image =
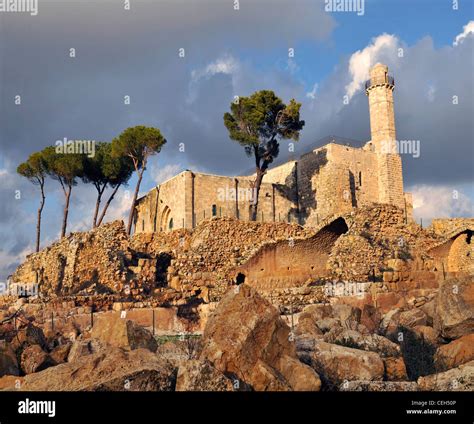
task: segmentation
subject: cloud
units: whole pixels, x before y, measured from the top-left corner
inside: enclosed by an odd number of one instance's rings
[[[316,98],[316,94],[318,89],[319,84],[318,83],[314,83],[311,91],[310,91],[306,93],[306,97],[313,100]]]
[[[229,75],[237,71],[239,66],[238,62],[233,56],[229,54],[225,54],[225,55],[210,63],[202,69],[193,70],[191,73],[191,78],[194,83],[205,77],[208,78],[220,73]]]
[[[442,186],[416,185],[410,189],[413,195],[414,217],[418,221],[422,218],[424,223],[429,223],[432,219],[437,218],[470,217],[474,215],[474,203],[467,195],[452,187]]]
[[[376,63],[383,53],[392,52],[397,47],[398,39],[393,35],[383,34],[374,38],[370,44],[363,49],[359,50],[352,54],[349,60],[349,72],[352,78],[351,82],[346,87],[346,93],[350,100],[356,92],[361,89],[363,85],[369,76],[369,69]]]
[[[468,36],[473,34],[474,32],[474,20],[470,20],[463,28],[463,32],[457,35],[453,43],[453,46],[457,46],[463,42]]]
[[[152,173],[152,177],[156,183],[156,184],[160,184],[164,182],[178,174],[183,171],[182,166],[178,164],[168,164],[161,168],[157,166],[152,167],[151,171]]]

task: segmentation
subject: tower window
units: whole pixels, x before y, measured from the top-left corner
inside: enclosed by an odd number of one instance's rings
[[[362,186],[362,174],[363,173],[359,172],[359,186]]]
[[[143,218],[142,221],[142,233],[145,229],[145,222]]]
[[[216,205],[212,205],[212,216],[217,216],[217,207]]]
[[[172,230],[173,228],[173,218],[171,218],[169,222],[169,230]]]

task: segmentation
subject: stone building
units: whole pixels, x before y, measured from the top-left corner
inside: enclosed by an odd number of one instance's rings
[[[388,67],[378,63],[370,71],[370,77],[365,86],[369,103],[371,139],[360,147],[351,146],[331,138],[329,143],[281,165],[268,170],[263,179],[259,196],[258,211],[258,221],[270,222],[279,221],[293,222],[308,226],[315,226],[328,217],[346,213],[355,208],[375,203],[392,204],[403,210],[407,221],[412,217],[412,195],[403,191],[402,162],[397,150],[393,95],[394,79],[388,73]],[[200,221],[216,216],[234,217],[249,221],[255,175],[233,177],[213,175],[186,170],[156,187],[138,201],[135,217],[135,232],[168,231],[179,228],[194,228]]]

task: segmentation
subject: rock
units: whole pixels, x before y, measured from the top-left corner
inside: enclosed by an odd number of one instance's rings
[[[316,388],[320,385],[318,376],[310,368],[298,361],[294,345],[290,341],[290,329],[280,317],[278,310],[245,283],[231,289],[222,299],[213,315],[209,317],[203,336],[203,348],[201,354],[201,360],[209,360],[216,369],[228,376],[234,376],[238,379],[248,384],[255,390],[294,390],[303,385]],[[293,387],[295,375],[305,375],[306,382],[298,382],[298,386]]]
[[[112,346],[121,347],[132,350],[139,348],[145,348],[155,352],[158,346],[151,332],[140,326],[130,320],[120,318],[119,314],[111,313],[98,314],[98,315],[91,332],[91,337],[98,339]]]
[[[330,343],[362,350],[379,353],[381,357],[397,357],[401,355],[401,352],[399,346],[388,339],[382,336],[375,334],[367,335],[363,335],[356,331],[352,330],[347,330],[337,331],[327,333],[324,337],[324,341]]]
[[[94,339],[88,339],[84,340],[80,339],[74,342],[71,346],[67,358],[67,362],[73,362],[84,356],[90,355],[105,350],[105,345],[100,340]]]
[[[66,343],[68,344],[63,344],[56,347],[51,351],[49,355],[51,359],[54,363],[55,365],[67,362],[69,353],[71,349],[72,343]]]
[[[21,386],[23,379],[23,377],[16,376],[12,375],[6,375],[2,377],[0,377],[0,391],[12,391],[17,390],[22,387]]]
[[[474,391],[474,361],[470,361],[470,362],[444,372],[434,374],[424,377],[420,377],[418,380],[418,384],[421,390],[426,391]]]
[[[315,304],[306,306],[303,310],[303,314],[308,314],[312,317],[315,322],[322,319],[332,317],[332,306],[329,304],[318,303],[320,304]]]
[[[42,329],[41,328],[30,323],[28,323],[25,327],[21,328],[17,333],[16,337],[12,341],[12,347],[15,351],[20,350],[28,346],[37,345],[42,346],[40,347],[45,348],[47,344],[46,338]]]
[[[214,368],[209,362],[196,360],[187,360],[180,365],[178,369],[176,385],[176,391],[233,391],[234,389],[232,381]]]
[[[130,351],[119,348],[109,347],[106,351],[84,356],[73,362],[58,365],[37,373],[28,375],[24,378],[21,391],[173,391],[176,383],[176,369],[146,349],[138,349]]]
[[[347,322],[351,321],[355,322],[360,323],[361,317],[361,311],[359,308],[348,305],[342,304],[337,304],[332,306],[333,312],[332,316],[340,321],[343,325]]]
[[[321,388],[321,382],[319,376],[309,367],[305,366],[301,367],[302,363],[296,358],[286,355],[280,360],[280,368],[282,373],[288,381],[293,391],[319,391]]]
[[[474,287],[473,276],[462,279],[455,279],[444,282],[440,287],[438,295],[436,298],[434,317],[434,327],[439,330],[442,336],[449,339],[455,339],[467,334],[474,332]]]
[[[330,389],[341,384],[345,381],[358,380],[374,381],[378,380],[382,380],[384,373],[384,365],[378,354],[374,353],[313,340],[313,344],[310,350],[302,350],[298,351],[298,355],[303,362],[311,366],[318,374],[326,387]]]
[[[323,335],[322,331],[316,326],[315,322],[312,317],[305,313],[304,313],[299,316],[298,323],[294,331],[296,336],[300,336],[306,334],[310,335],[316,338],[324,336]]]
[[[385,379],[389,381],[404,381],[408,379],[406,367],[403,358],[399,357],[391,357],[387,358],[383,358],[385,369]]]
[[[15,354],[13,350],[10,345],[5,342],[0,342],[0,377],[7,375],[11,375],[18,376],[19,374],[19,369],[17,359]]]
[[[413,382],[402,382],[380,381],[373,381],[369,382],[365,381],[349,381],[340,385],[339,390],[342,391],[352,391],[375,392],[387,392],[404,391],[402,392],[411,391],[419,391],[417,383]]]
[[[316,321],[316,325],[318,328],[323,334],[328,332],[333,328],[342,328],[341,323],[338,319],[332,318],[324,318]]]
[[[378,328],[380,324],[381,320],[381,315],[378,309],[371,305],[365,304],[363,307],[361,314],[360,323],[366,327],[370,333],[375,333]]]
[[[399,325],[406,328],[412,328],[416,326],[423,325],[427,325],[427,317],[425,313],[419,309],[415,308],[400,313],[399,318]]]
[[[399,331],[399,319],[401,314],[401,310],[397,308],[398,309],[393,309],[388,312],[384,315],[382,320],[380,324],[380,333],[386,337],[392,340],[397,340],[397,335]]]
[[[438,345],[439,341],[438,340],[438,332],[434,329],[432,327],[420,325],[421,326],[416,326],[412,329],[413,333],[417,336],[417,338],[421,339],[434,346]]]
[[[46,352],[38,345],[33,345],[25,348],[21,354],[21,367],[22,371],[26,374],[30,374],[38,372],[43,370],[55,364],[54,363]]]
[[[440,346],[436,352],[434,358],[435,367],[438,371],[442,371],[459,366],[470,361],[474,360],[474,333],[463,336],[445,345]]]

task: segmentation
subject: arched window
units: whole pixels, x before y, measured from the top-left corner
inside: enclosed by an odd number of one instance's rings
[[[212,205],[212,216],[217,216],[217,207],[214,203],[214,205]]]
[[[363,173],[359,172],[359,186],[362,186],[362,174]]]
[[[172,230],[173,228],[173,218],[171,218],[169,222],[169,230]]]

